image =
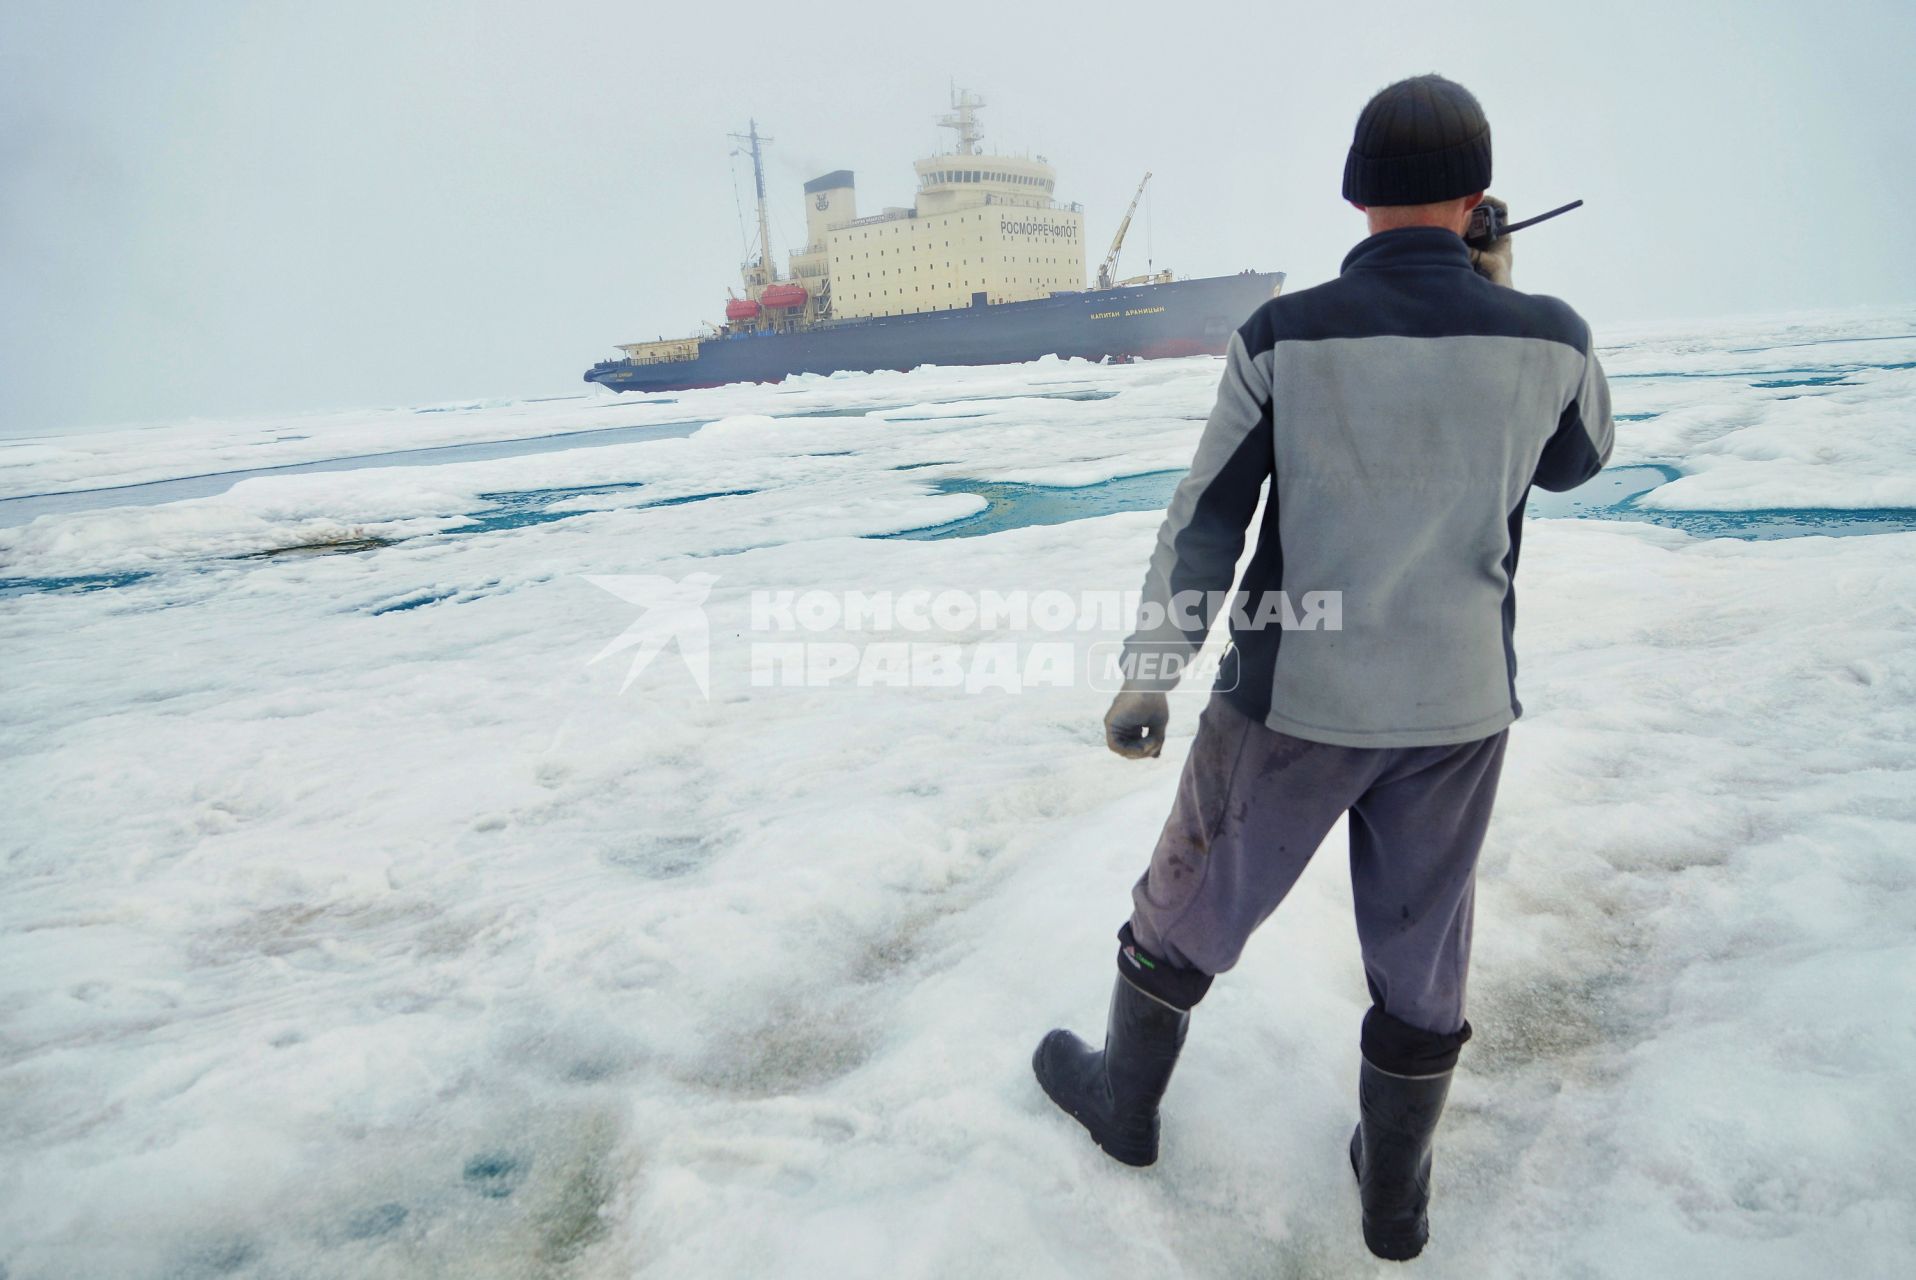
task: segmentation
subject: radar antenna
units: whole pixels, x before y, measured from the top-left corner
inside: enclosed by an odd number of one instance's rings
[[[983,136],[974,115],[977,109],[987,105],[983,99],[954,87],[951,91],[951,101],[952,111],[938,119],[938,126],[955,130],[960,137],[956,154],[965,155],[981,154],[979,144]]]

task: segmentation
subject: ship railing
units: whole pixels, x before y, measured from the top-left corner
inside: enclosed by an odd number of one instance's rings
[[[635,357],[629,356],[601,362],[601,366],[610,367],[635,367],[678,362],[693,358],[690,354],[682,353],[676,356],[664,354],[646,357]]]

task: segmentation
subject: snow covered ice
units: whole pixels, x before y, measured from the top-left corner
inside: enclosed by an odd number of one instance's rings
[[[1200,699],[1180,697],[1163,760],[1127,763],[1103,750],[1097,689],[755,687],[748,658],[753,591],[1135,590],[1158,522],[1148,491],[1187,463],[1220,366],[1202,358],[1109,368],[1070,362],[818,378],[637,401],[610,396],[148,427],[0,442],[0,752],[0,1274],[11,1280],[107,1277],[1372,1275],[1345,1157],[1364,995],[1339,833],[1194,1017],[1154,1170],[1118,1167],[1043,1099],[1027,1060],[1048,1027],[1101,1030],[1116,930],[1170,799]],[[1902,1275],[1916,1240],[1916,1033],[1916,311],[1905,309],[1611,332],[1604,352],[1622,421],[1613,468],[1663,466],[1627,494],[1539,512],[1525,538],[1519,633],[1523,703],[1482,868],[1468,1046],[1439,1143],[1430,1276]],[[709,574],[710,700],[670,651],[625,683],[627,658],[590,662],[639,612],[589,577]],[[141,487],[196,476],[200,497]]]

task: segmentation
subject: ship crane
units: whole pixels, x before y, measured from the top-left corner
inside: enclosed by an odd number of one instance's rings
[[[1101,289],[1112,288],[1114,281],[1114,272],[1126,234],[1141,198],[1152,175],[1148,170],[1140,183],[1119,225],[1106,257],[1099,268],[1097,286]]]

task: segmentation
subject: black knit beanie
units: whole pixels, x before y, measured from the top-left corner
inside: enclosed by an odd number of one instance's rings
[[[1490,185],[1492,169],[1491,137],[1487,119],[1475,97],[1459,84],[1432,73],[1395,82],[1376,94],[1360,114],[1344,171],[1343,198],[1365,206],[1415,205],[1444,201],[1484,191]]]

